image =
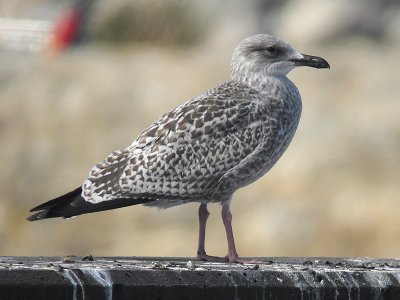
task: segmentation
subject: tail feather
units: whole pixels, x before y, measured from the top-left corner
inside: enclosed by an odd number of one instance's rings
[[[94,204],[87,201],[81,196],[82,188],[80,187],[66,194],[49,201],[41,204],[31,209],[30,212],[37,212],[26,219],[30,221],[34,221],[43,219],[59,217],[68,218],[79,215],[123,207],[154,201],[154,199],[144,198],[135,199],[131,198],[121,198],[109,200]]]

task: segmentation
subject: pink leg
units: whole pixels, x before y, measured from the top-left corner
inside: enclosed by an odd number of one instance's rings
[[[209,213],[207,209],[207,204],[200,204],[199,211],[199,237],[197,255],[202,255],[206,254],[205,247],[205,239],[206,223],[209,216]]]
[[[229,204],[223,204],[221,213],[226,233],[227,240],[228,246],[228,253],[227,257],[229,262],[238,262],[238,256],[235,245],[232,227],[232,215],[229,208]]]
[[[232,227],[232,215],[229,208],[229,203],[223,203],[222,206],[222,217],[225,228],[227,238],[228,246],[228,251],[227,260],[231,263],[251,263],[256,264],[261,263],[263,262],[251,260],[253,261],[249,261],[239,258],[239,257],[236,250],[235,244]]]
[[[208,210],[207,209],[207,204],[200,204],[199,211],[199,237],[197,254],[197,258],[208,261],[217,262],[224,262],[228,260],[225,258],[218,257],[212,256],[207,255],[205,249],[205,238],[206,224],[209,214]]]

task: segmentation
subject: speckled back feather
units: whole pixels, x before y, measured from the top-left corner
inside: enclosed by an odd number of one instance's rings
[[[232,170],[253,153],[264,140],[266,130],[272,130],[275,125],[285,134],[290,124],[274,124],[280,113],[287,109],[282,101],[277,101],[268,93],[259,91],[244,84],[231,81],[210,90],[201,96],[192,99],[163,116],[149,127],[126,149],[114,152],[101,163],[93,168],[88,179],[83,186],[83,195],[87,201],[94,203],[120,198],[150,198],[156,201],[145,204],[163,207],[172,206],[191,201],[223,201],[236,189],[254,180],[251,176],[241,184],[222,184],[221,180],[229,171],[233,174]],[[254,169],[257,179],[266,172],[258,172]],[[283,109],[278,109],[280,104]]]

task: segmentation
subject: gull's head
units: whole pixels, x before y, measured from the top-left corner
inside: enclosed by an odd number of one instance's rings
[[[330,67],[327,61],[319,57],[298,53],[290,44],[271,35],[265,34],[260,34],[244,39],[237,47],[234,51],[231,66],[231,70],[233,79],[242,80],[254,76],[267,76],[269,75],[284,76],[294,68],[300,66],[307,66],[315,68],[328,68]]]

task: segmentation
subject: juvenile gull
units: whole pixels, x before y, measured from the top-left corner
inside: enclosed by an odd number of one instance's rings
[[[139,204],[166,208],[191,202],[199,202],[199,237],[197,255],[198,259],[214,261],[245,262],[237,256],[231,223],[232,216],[229,208],[233,193],[238,189],[251,183],[268,172],[286,150],[297,128],[301,112],[301,99],[298,89],[286,76],[289,71],[298,66],[307,66],[317,68],[329,68],[329,64],[322,58],[299,53],[287,43],[271,35],[260,34],[243,40],[234,51],[231,66],[231,80],[187,101],[180,106],[162,116],[145,130],[141,134],[128,148],[113,152],[103,161],[92,168],[88,178],[82,186],[69,193],[35,207],[30,211],[39,211],[29,217],[30,221],[56,217],[66,218],[82,214]],[[206,204],[218,201],[222,206],[222,219],[225,227],[228,245],[228,255],[222,258],[207,255],[204,247],[206,223],[209,214]]]

